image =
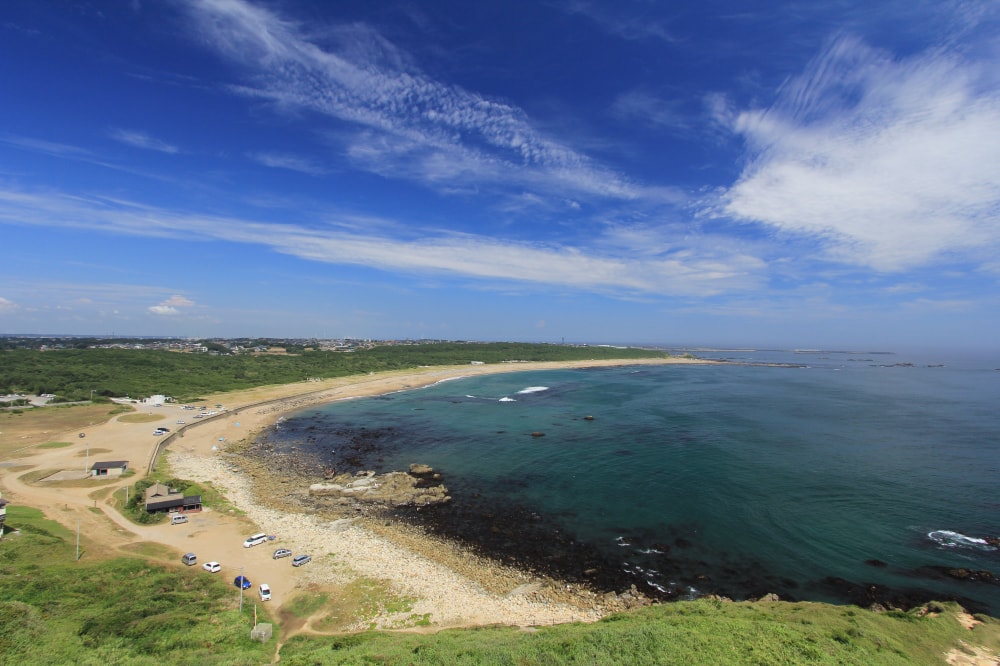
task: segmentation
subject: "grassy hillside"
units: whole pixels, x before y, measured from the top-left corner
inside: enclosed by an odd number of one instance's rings
[[[93,389],[95,396],[121,397],[142,397],[154,394],[167,394],[183,400],[206,394],[245,389],[263,385],[293,383],[316,377],[327,378],[423,366],[465,364],[472,362],[497,363],[508,361],[546,361],[657,357],[666,353],[630,348],[592,347],[514,343],[436,343],[419,345],[387,346],[347,353],[308,351],[295,355],[240,355],[232,356],[180,353],[156,350],[106,349],[71,349],[44,351],[21,349],[0,351],[0,393],[54,394],[66,400],[88,400]]]
[[[806,603],[731,603],[703,600],[668,604],[608,618],[599,623],[557,626],[528,631],[511,628],[452,630],[431,634],[375,632],[334,636],[298,635],[280,648],[280,663],[295,666],[322,664],[556,665],[563,664],[854,664],[863,665],[944,664],[944,655],[953,648],[968,656],[976,645],[1000,651],[1000,624],[989,618],[970,632],[956,621],[957,605],[933,605],[930,614],[893,612],[878,614],[853,607]],[[238,613],[238,595],[228,582],[192,569],[150,564],[137,557],[118,557],[101,561],[75,560],[75,536],[34,509],[12,506],[7,520],[21,531],[0,541],[0,664],[160,665],[165,664],[266,664],[272,661],[278,643],[259,644],[249,641],[251,612]]]
[[[598,623],[558,626],[530,632],[509,628],[453,630],[430,635],[370,633],[335,638],[295,637],[282,647],[280,663],[295,666],[310,664],[373,664],[507,665],[610,664],[650,665],[731,664],[855,664],[859,666],[944,664],[944,653],[966,641],[989,645],[996,651],[999,627],[993,620],[971,632],[955,621],[956,605],[938,605],[939,614],[897,613],[878,614],[856,608],[810,603],[727,603],[704,600],[666,604],[608,618]]]
[[[238,610],[238,595],[234,587],[216,576],[202,575],[200,570],[152,565],[137,557],[119,557],[96,562],[87,557],[76,562],[75,535],[31,508],[10,506],[6,523],[19,529],[19,533],[5,535],[0,545],[0,664],[153,665],[169,663],[200,664],[259,664],[268,662],[274,648],[248,641],[253,616],[247,605],[242,616]]]

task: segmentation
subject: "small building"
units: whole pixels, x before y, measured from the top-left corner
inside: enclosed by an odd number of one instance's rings
[[[201,495],[185,496],[163,484],[157,483],[146,489],[144,497],[146,511],[150,513],[196,512],[202,510],[202,500]]]
[[[95,477],[114,477],[121,476],[128,468],[128,461],[100,461],[93,464],[91,468],[91,474]]]
[[[3,528],[6,517],[6,507],[9,503],[8,500],[2,499],[2,495],[0,495],[0,537],[3,533]]]

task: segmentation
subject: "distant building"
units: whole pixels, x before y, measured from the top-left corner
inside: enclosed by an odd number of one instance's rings
[[[112,477],[119,476],[128,469],[128,461],[106,461],[104,462],[95,462],[91,468],[91,475],[97,477]]]

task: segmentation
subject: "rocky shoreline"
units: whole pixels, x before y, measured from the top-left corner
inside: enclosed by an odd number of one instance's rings
[[[259,501],[271,502],[287,511],[301,511],[355,518],[391,539],[405,538],[408,545],[439,561],[445,552],[460,555],[448,558],[450,566],[459,567],[470,557],[478,561],[477,570],[498,566],[547,582],[546,589],[567,592],[558,596],[602,613],[659,602],[704,596],[740,599],[779,598],[788,600],[819,595],[864,607],[906,610],[933,600],[954,600],[975,611],[984,610],[968,599],[954,597],[947,599],[922,589],[898,590],[831,577],[818,581],[807,591],[799,590],[795,582],[777,578],[752,563],[736,562],[717,572],[698,560],[687,537],[678,534],[666,542],[651,540],[651,536],[628,536],[629,545],[649,552],[648,563],[675,583],[665,586],[651,582],[643,566],[623,567],[620,558],[576,540],[550,518],[544,518],[527,507],[491,502],[472,493],[453,498],[439,472],[418,464],[407,471],[351,470],[351,464],[379,464],[379,429],[337,433],[339,443],[336,458],[304,444],[282,453],[270,443],[266,432],[239,453],[240,464],[252,470]],[[976,571],[967,580],[993,582],[986,574]]]

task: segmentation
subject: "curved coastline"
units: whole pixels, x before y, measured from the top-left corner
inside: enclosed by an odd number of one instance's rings
[[[310,406],[416,389],[468,376],[553,369],[676,364],[722,364],[718,361],[687,358],[653,358],[562,362],[527,362],[498,365],[433,367],[324,381],[325,386],[303,391],[304,385],[288,385],[208,397],[209,402],[228,401],[228,412],[214,422],[199,423],[168,443],[170,466],[177,476],[211,483],[263,531],[281,533],[283,542],[314,554],[314,564],[305,580],[310,584],[337,585],[361,577],[383,580],[399,593],[418,600],[407,613],[378,617],[376,626],[388,628],[406,626],[408,617],[426,617],[437,627],[501,624],[524,626],[598,620],[606,614],[649,603],[639,592],[627,590],[601,596],[585,587],[536,574],[474,555],[470,550],[401,524],[307,513],[303,509],[274,501],[266,489],[281,481],[264,465],[257,465],[232,453],[232,442],[248,443],[288,414]]]

